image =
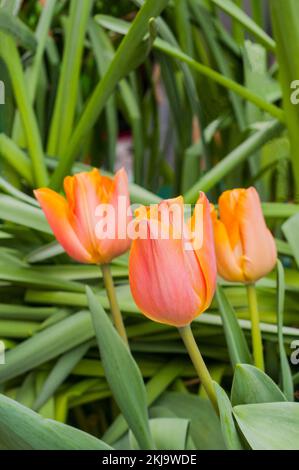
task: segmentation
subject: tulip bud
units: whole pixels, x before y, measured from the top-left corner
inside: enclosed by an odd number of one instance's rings
[[[219,197],[219,219],[215,210],[212,206],[212,217],[214,226],[214,230],[217,264],[218,271],[219,275],[228,281],[250,283],[256,281],[270,272],[274,267],[276,263],[277,255],[276,247],[274,239],[265,222],[258,193],[255,188],[251,187],[247,189],[237,189],[226,191]]]

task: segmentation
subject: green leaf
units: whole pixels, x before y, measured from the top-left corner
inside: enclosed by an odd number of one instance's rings
[[[105,74],[90,97],[81,117],[75,129],[63,159],[61,159],[54,173],[51,183],[55,188],[59,188],[63,178],[69,171],[77,154],[83,139],[86,134],[92,127],[96,121],[107,101],[113,92],[117,83],[129,73],[136,64],[134,65],[136,50],[148,29],[148,23],[151,18],[158,16],[168,3],[168,0],[161,0],[157,2],[154,0],[147,0],[139,11],[131,25],[128,33],[123,39],[118,49]]]
[[[103,442],[88,434],[72,427],[44,418],[22,405],[1,394],[0,395],[0,448],[10,450],[88,450],[112,450],[109,446]]]
[[[8,319],[12,320],[16,319],[21,320],[33,320],[37,321],[44,320],[58,312],[58,310],[54,307],[35,307],[23,305],[19,305],[0,303],[0,319]]]
[[[102,29],[96,23],[92,18],[88,25],[88,32],[91,42],[97,67],[100,78],[104,75],[114,54],[114,49],[108,38]],[[113,93],[110,98],[109,98],[105,107],[106,121],[108,140],[108,169],[113,172],[115,160],[117,139],[118,135],[118,119],[115,95]],[[111,57],[109,57],[109,52],[111,52]]]
[[[150,406],[167,388],[180,374],[183,368],[183,363],[175,359],[165,365],[161,367],[155,375],[148,381],[146,385],[147,405]],[[120,439],[127,430],[128,427],[123,415],[119,415],[105,433],[103,439],[104,437],[105,442],[112,444],[116,441]]]
[[[0,189],[5,193],[13,198],[17,200],[19,200],[28,204],[31,206],[39,207],[39,203],[33,198],[27,194],[23,192],[18,189],[12,184],[5,179],[1,177],[0,178]]]
[[[285,402],[283,403],[270,403],[242,405],[234,407],[234,415],[241,430],[246,439],[253,450],[299,450],[299,403],[293,403]]]
[[[6,196],[5,194],[0,194],[0,218],[12,222],[29,227],[42,232],[49,233],[53,233],[49,226],[41,209],[29,205],[10,196]]]
[[[281,228],[286,239],[291,249],[297,265],[298,268],[299,266],[299,248],[297,236],[299,229],[299,212],[297,212],[282,224]]]
[[[162,406],[173,412],[177,417],[190,420],[190,435],[195,445],[196,449],[201,450],[217,450],[226,449],[225,443],[221,431],[220,421],[210,403],[209,400],[190,394],[174,392],[166,392],[155,402],[155,406]]]
[[[246,339],[242,329],[238,322],[235,312],[233,308],[229,302],[224,291],[222,287],[218,286],[216,292],[216,296],[222,320],[224,331],[232,365],[234,368],[237,363],[252,363],[251,357]]]
[[[286,401],[286,398],[278,387],[269,376],[259,369],[251,365],[245,364],[239,364],[236,366],[231,393],[231,401],[233,406],[237,405],[274,402],[281,402]]]
[[[241,24],[242,25],[267,47],[271,50],[275,50],[276,45],[274,40],[260,27],[240,8],[230,0],[211,0],[212,2]]]
[[[76,313],[44,330],[37,333],[32,337],[21,343],[11,350],[6,355],[6,364],[0,366],[0,383],[4,383],[8,380],[28,371],[51,359],[56,358],[67,351],[89,340],[94,337],[94,333],[91,321],[89,311],[82,311]]]
[[[21,385],[18,389],[17,392],[16,397],[15,397],[17,402],[26,406],[29,408],[31,408],[34,401],[35,395],[35,385],[36,373],[37,372],[33,371],[26,376]]]
[[[19,18],[12,15],[4,8],[0,8],[0,30],[10,35],[23,46],[31,51],[35,51],[37,44],[37,42],[32,31],[28,28],[26,24],[22,22]]]
[[[285,395],[289,401],[294,401],[294,392],[292,375],[287,355],[285,350],[283,334],[283,319],[284,311],[285,289],[284,269],[281,261],[277,258],[277,318],[278,340],[280,360],[281,371],[282,381],[282,388]]]
[[[26,68],[25,74],[26,80],[26,84],[28,91],[30,102],[33,103],[36,95],[38,80],[41,75],[41,71],[43,66],[43,56],[47,41],[49,38],[49,30],[55,9],[57,0],[48,0],[43,6],[34,35],[37,43],[36,51],[32,61]],[[13,140],[18,143],[20,147],[26,147],[26,140],[24,137],[20,119],[20,115],[18,110],[15,115],[12,132]]]
[[[232,80],[234,79],[233,71],[225,55],[220,42],[216,34],[216,30],[210,15],[206,8],[196,7],[194,3],[191,3],[192,11],[203,32],[209,48],[216,62],[218,68],[222,75]],[[240,130],[246,128],[246,120],[242,101],[240,97],[232,92],[228,92]]]
[[[30,184],[33,184],[32,172],[32,168],[31,163],[27,156],[15,143],[15,142],[8,137],[4,134],[0,134],[0,154],[19,174],[22,177]]]
[[[33,409],[39,410],[56,391],[59,387],[69,375],[73,369],[82,358],[88,350],[92,342],[87,342],[72,349],[63,355],[59,358],[49,374],[42,387],[33,405]]]
[[[78,93],[80,73],[80,69],[84,47],[84,41],[91,9],[93,5],[93,0],[86,0],[82,2],[69,2],[69,14],[62,60],[60,77],[56,96],[55,105],[51,121],[47,151],[48,155],[56,155],[63,156],[70,138],[73,126],[78,97]]]
[[[188,65],[195,70],[229,90],[231,90],[243,98],[251,102],[271,115],[280,121],[285,123],[285,118],[283,110],[263,99],[255,93],[231,79],[225,76],[211,68],[197,61],[182,51],[177,47],[164,40],[157,38],[152,46],[177,60],[181,61]],[[118,24],[118,20],[114,19],[108,23],[111,26],[113,31],[123,33],[128,30],[129,23],[125,23],[122,19],[120,24]],[[97,18],[101,25],[105,26],[107,23],[106,17],[102,22],[102,15],[98,15]]]
[[[220,415],[221,427],[223,436],[226,446],[228,450],[242,450],[243,448],[238,432],[236,428],[233,416],[233,411],[232,406],[228,397],[226,393],[218,383],[214,382],[214,386],[216,391],[217,398]]]
[[[264,216],[268,218],[287,218],[292,216],[298,213],[299,211],[299,205],[297,204],[290,203],[286,204],[287,203],[271,202],[267,202],[269,203],[264,202],[263,204],[262,202],[262,207]]]
[[[48,175],[44,159],[44,156],[41,139],[36,118],[27,91],[25,78],[19,53],[15,42],[11,37],[0,31],[0,42],[1,40],[0,56],[4,61],[8,69],[14,92],[15,99],[19,110],[23,128],[27,143],[29,152],[31,158],[33,175],[35,184],[39,186],[46,186],[48,181]]]
[[[61,254],[65,252],[62,246],[55,240],[55,241],[49,243],[45,245],[40,246],[29,253],[25,258],[28,263],[37,263],[56,256]]]
[[[153,448],[153,442],[150,434],[146,401],[146,394],[142,376],[128,348],[114,328],[111,322],[103,308],[99,303],[90,288],[86,287],[87,295],[93,323],[103,365],[107,379],[113,393],[115,399],[134,434],[139,444],[141,449],[149,449]]]
[[[292,160],[292,165],[294,182],[295,200],[298,201],[299,195],[299,136],[298,132],[299,122],[299,113],[298,106],[294,105],[292,97],[293,91],[292,84],[298,79],[299,73],[299,62],[297,53],[299,41],[299,27],[297,19],[298,3],[296,0],[287,0],[282,2],[281,0],[273,0],[269,3],[271,15],[271,23],[273,34],[277,44],[276,51],[276,57],[278,62],[279,70],[278,76],[281,87],[283,98],[283,106],[285,113],[286,121],[291,147],[290,155]]]
[[[51,276],[34,269],[27,267],[1,266],[0,264],[0,280],[9,281],[13,282],[20,285],[45,287],[49,289],[60,289],[68,291],[84,293],[84,287],[82,284],[71,281],[64,280],[55,278],[55,275]]]
[[[163,417],[159,418],[156,418],[149,421],[151,433],[157,450],[190,450],[194,449],[189,433],[190,425],[190,421],[186,419],[171,417]],[[131,434],[130,439],[132,449],[138,450],[139,448],[135,439]]]
[[[186,203],[192,203],[197,200],[199,191],[207,191],[214,187],[218,183],[237,166],[244,162],[248,158],[265,143],[280,132],[281,128],[281,124],[276,121],[268,123],[260,130],[256,132],[232,151],[209,171],[185,194],[184,199]]]

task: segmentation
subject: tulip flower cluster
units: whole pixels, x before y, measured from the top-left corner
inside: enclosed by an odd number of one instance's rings
[[[133,297],[140,310],[149,318],[159,322],[180,327],[188,324],[198,315],[208,308],[214,295],[216,284],[216,254],[218,272],[220,276],[229,281],[248,283],[255,281],[272,270],[276,261],[276,250],[274,240],[264,221],[258,194],[254,188],[236,189],[224,192],[219,199],[219,220],[214,208],[202,192],[196,204],[202,206],[201,231],[202,242],[198,243],[199,233],[192,234],[191,249],[185,250],[185,243],[195,225],[195,212],[189,221],[184,222],[183,197],[163,201],[154,211],[147,210],[138,212],[136,224],[145,226],[148,236],[133,240],[130,256],[129,267],[130,284]],[[130,204],[127,175],[124,170],[118,171],[113,179],[100,175],[97,169],[64,178],[64,187],[66,198],[48,188],[36,189],[35,194],[58,241],[71,257],[82,263],[106,264],[129,249],[131,241],[128,237],[111,239],[99,236],[95,229],[97,223],[96,210],[99,205],[108,203],[116,208],[118,196],[125,197],[127,210],[121,216],[127,225],[131,219],[129,208]],[[170,210],[174,204],[181,206],[181,223],[183,227],[181,238],[170,237],[166,239],[153,236],[153,232],[167,230],[170,234],[174,231],[171,218],[167,221],[161,221],[161,212],[165,206]],[[120,216],[115,212],[118,222]],[[115,224],[116,220],[109,220]]]
[[[121,225],[127,227],[132,222],[127,175],[124,170],[120,170],[113,179],[101,175],[97,169],[91,171],[77,174],[64,180],[66,198],[47,188],[37,189],[35,194],[58,241],[69,255],[79,262],[101,264],[103,277],[115,325],[123,340],[128,344],[125,329],[116,296],[109,266],[111,260],[127,251],[132,243],[129,261],[129,278],[132,295],[142,314],[155,321],[177,327],[200,379],[216,411],[218,406],[213,383],[193,336],[190,325],[195,318],[209,307],[215,293],[217,270],[220,276],[229,281],[247,284],[249,308],[251,314],[253,351],[256,365],[263,369],[263,352],[254,282],[272,270],[276,262],[277,254],[274,240],[265,223],[258,194],[254,188],[225,191],[219,199],[219,216],[204,194],[200,194],[191,219],[184,221],[184,197],[166,200],[155,207],[137,209],[134,223],[138,236],[131,240],[126,230],[114,230]],[[103,222],[103,211],[98,210],[106,204],[114,209]],[[119,197],[125,200],[122,211],[118,206]],[[107,237],[111,224],[114,228],[113,237]],[[102,218],[99,226],[97,219],[100,213]]]

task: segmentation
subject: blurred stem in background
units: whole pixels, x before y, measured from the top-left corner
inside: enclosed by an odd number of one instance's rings
[[[213,381],[204,361],[196,342],[193,335],[192,330],[190,325],[186,325],[186,326],[178,328],[180,334],[190,357],[195,369],[202,384],[217,414],[219,414],[219,412],[216,394],[214,388]]]
[[[299,135],[298,131],[299,127],[299,107],[291,100],[292,88],[292,84],[295,80],[299,80],[299,57],[298,53],[299,35],[298,10],[298,0],[272,0],[270,3],[272,18],[272,22],[274,37],[276,41],[276,54],[279,66],[279,78],[283,95],[283,107],[284,107],[291,148],[291,154],[294,176],[294,181],[295,185],[294,189],[295,201],[299,202]]]
[[[110,265],[106,264],[100,266],[103,274],[104,282],[108,297],[110,305],[111,312],[115,326],[118,332],[128,347],[129,345],[125,328],[123,321],[122,315],[119,307],[117,299],[113,280],[111,272]]]
[[[257,300],[256,289],[254,284],[247,284],[247,290],[248,302],[251,320],[252,330],[252,342],[254,361],[255,365],[264,372],[264,365],[263,348],[261,332],[260,327],[260,322],[258,308]]]

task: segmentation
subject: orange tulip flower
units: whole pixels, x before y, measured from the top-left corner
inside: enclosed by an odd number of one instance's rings
[[[274,268],[277,257],[276,245],[272,235],[265,223],[258,193],[254,187],[246,189],[237,189],[225,191],[219,198],[219,220],[215,208],[212,208],[212,218],[213,218],[218,272],[220,276],[229,281],[237,282],[252,283],[267,274]]]
[[[113,179],[102,175],[96,168],[91,171],[79,173],[74,176],[67,176],[64,180],[64,188],[66,195],[66,200],[63,196],[48,188],[41,188],[33,191],[41,206],[57,240],[71,257],[82,263],[99,264],[105,264],[128,250],[130,246],[130,241],[126,235],[118,239],[118,224],[122,222],[125,228],[131,219],[129,207],[130,203],[127,175],[124,169],[119,170]],[[114,213],[105,219],[115,227],[115,238],[109,237],[104,232],[105,227],[99,228],[99,218],[96,211],[103,205],[112,207]],[[119,211],[118,204],[121,195],[124,202],[123,210]],[[103,236],[100,235],[103,229]]]
[[[213,230],[208,200],[202,192],[196,206],[201,207],[200,228],[198,232],[193,228],[198,226],[195,217],[195,210],[188,224],[184,224],[184,206],[182,197],[166,200],[157,206],[149,208],[145,211],[137,211],[136,225],[145,227],[147,234],[146,238],[136,238],[132,243],[129,262],[129,275],[131,291],[136,304],[147,317],[158,322],[179,327],[187,325],[197,316],[209,307],[215,291],[216,283],[216,265],[213,235]],[[178,224],[172,217],[172,210],[175,206],[180,208],[180,219]],[[170,215],[168,222],[163,221],[161,214],[166,207],[169,211]],[[174,235],[177,230],[179,224],[182,228],[180,238]],[[168,239],[164,234],[170,233]]]

